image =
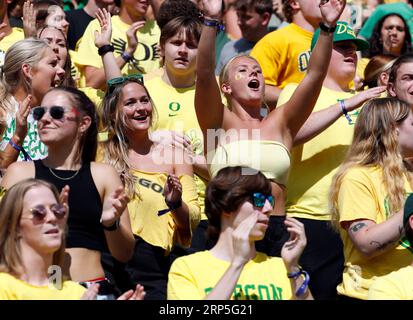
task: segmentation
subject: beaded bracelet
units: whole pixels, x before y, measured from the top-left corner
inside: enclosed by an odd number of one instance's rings
[[[347,109],[346,109],[344,100],[342,99],[337,100],[339,101],[341,108],[342,112],[344,116],[347,120],[349,124],[350,125],[354,124],[353,123],[351,118],[348,113]]]

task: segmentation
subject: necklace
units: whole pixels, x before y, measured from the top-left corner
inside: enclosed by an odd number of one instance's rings
[[[61,180],[65,180],[65,181],[73,179],[79,172],[80,171],[80,167],[72,176],[66,178],[58,176],[57,174],[53,172],[53,171],[50,167],[48,168],[51,174],[57,178]]]

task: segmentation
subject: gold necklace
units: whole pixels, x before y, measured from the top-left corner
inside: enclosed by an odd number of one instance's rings
[[[57,178],[61,180],[65,180],[65,181],[73,179],[79,172],[80,171],[80,167],[72,176],[66,178],[58,176],[58,175],[54,173],[52,169],[50,167],[48,168],[51,174]]]

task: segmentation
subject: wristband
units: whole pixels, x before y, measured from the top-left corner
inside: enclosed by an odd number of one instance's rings
[[[345,106],[345,103],[343,99],[339,99],[338,101],[339,101],[342,112],[344,116],[347,120],[350,126],[351,125],[353,124],[351,117],[348,114],[348,112]]]
[[[122,52],[121,55],[122,59],[127,63],[131,60],[132,60],[133,56],[132,56],[125,52]]]
[[[31,157],[30,156],[23,147],[18,145],[13,142],[12,137],[9,141],[9,143],[14,149],[20,153],[21,152],[22,152],[24,157],[24,161],[32,161]]]
[[[297,290],[295,294],[298,297],[302,296],[307,290],[308,285],[310,280],[310,276],[309,275],[305,270],[301,270],[301,273],[304,277],[304,281],[300,287]]]
[[[328,25],[323,22],[320,22],[319,25],[320,29],[325,32],[330,33],[334,33],[336,29],[337,25],[336,25],[332,27]]]
[[[296,272],[291,273],[287,273],[287,277],[290,279],[294,279],[295,280],[302,275],[304,276],[304,280],[300,287],[297,290],[295,294],[298,297],[302,295],[306,292],[310,279],[309,273],[304,270],[303,270],[301,266],[298,266],[299,270]]]
[[[101,224],[103,229],[107,231],[113,231],[117,230],[120,224],[120,219],[118,218],[112,225],[108,227],[103,224],[101,219],[100,222]]]
[[[217,32],[220,31],[224,31],[225,29],[224,25],[220,23],[220,21],[219,20],[211,19],[204,18],[203,21],[204,26],[213,27],[217,28]]]
[[[157,215],[160,216],[161,216],[171,211],[173,211],[181,207],[182,205],[182,200],[180,200],[176,202],[169,202],[165,201],[168,207],[168,209],[159,210]]]
[[[112,45],[108,44],[109,45],[104,45],[98,48],[98,53],[101,57],[102,56],[105,54],[109,52],[114,52],[114,47]]]

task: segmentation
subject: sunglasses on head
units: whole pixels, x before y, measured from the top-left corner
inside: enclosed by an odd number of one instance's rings
[[[132,74],[124,76],[114,78],[107,81],[108,90],[108,94],[110,94],[114,91],[115,87],[122,84],[127,81],[135,81],[143,85],[144,85],[143,75],[141,74]]]
[[[59,120],[63,118],[65,111],[64,107],[58,106],[53,106],[49,108],[48,107],[38,106],[33,109],[32,112],[34,120],[38,121],[39,120],[44,116],[47,111],[48,111],[51,117],[56,120]]]
[[[273,208],[274,207],[275,201],[274,202],[274,197],[271,195],[268,196],[258,192],[254,193],[253,193],[251,197],[252,199],[252,204],[256,207],[261,208],[265,207],[264,206],[267,199]]]
[[[32,219],[37,222],[44,222],[45,218],[47,214],[47,208],[43,205],[39,205],[35,207],[30,209]],[[49,208],[55,216],[59,220],[63,219],[66,215],[67,211],[66,207],[62,204],[53,204],[49,206]]]

